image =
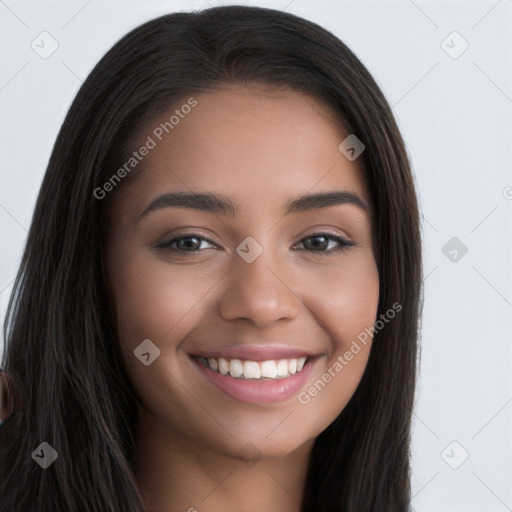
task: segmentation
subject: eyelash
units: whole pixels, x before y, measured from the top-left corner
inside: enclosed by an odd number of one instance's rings
[[[336,253],[343,252],[356,245],[356,244],[332,233],[326,232],[320,232],[316,233],[313,233],[307,237],[302,239],[298,243],[317,237],[323,237],[334,240],[341,245],[336,248],[322,251],[306,250],[308,252],[330,255]],[[212,241],[207,238],[194,233],[187,233],[171,239],[164,239],[159,242],[155,246],[156,249],[164,251],[169,251],[185,255],[186,253],[193,254],[202,251],[200,250],[184,251],[170,247],[171,245],[184,239],[195,238],[209,243],[215,245]]]

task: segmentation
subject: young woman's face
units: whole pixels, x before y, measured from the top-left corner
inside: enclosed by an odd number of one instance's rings
[[[109,205],[106,268],[124,364],[140,400],[139,412],[159,429],[198,448],[235,457],[249,446],[260,456],[282,456],[314,440],[342,411],[358,386],[368,358],[372,337],[356,351],[353,341],[375,323],[379,293],[378,273],[372,249],[370,215],[361,205],[369,201],[359,160],[349,161],[337,148],[347,136],[326,107],[314,99],[289,90],[262,91],[254,86],[242,86],[193,96],[198,103],[190,109],[175,105],[144,132],[136,151],[145,143],[150,149],[140,162],[141,175],[126,187],[118,186]],[[208,194],[207,198],[187,200],[164,195],[175,194]],[[167,133],[159,124],[167,122],[177,109],[179,113]],[[307,200],[309,196],[333,193],[342,195]],[[213,369],[206,368],[197,357],[209,358]],[[294,366],[303,362],[308,357],[302,370],[294,373]],[[291,200],[303,199],[287,212]],[[229,200],[236,208],[222,206]]]

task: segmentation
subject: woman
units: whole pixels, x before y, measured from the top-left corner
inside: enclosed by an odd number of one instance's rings
[[[2,511],[242,511],[407,511],[410,506],[409,441],[414,394],[421,293],[421,248],[416,194],[404,145],[386,100],[365,67],[343,43],[318,25],[277,10],[234,6],[167,15],[143,24],[121,39],[101,60],[81,87],[60,130],[42,185],[21,266],[8,309],[3,367],[11,380],[15,410],[0,429]]]

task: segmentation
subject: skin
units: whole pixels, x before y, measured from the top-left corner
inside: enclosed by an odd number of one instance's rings
[[[229,343],[280,344],[319,354],[304,390],[320,379],[349,348],[357,335],[375,323],[379,295],[378,272],[372,249],[370,216],[354,204],[340,204],[283,216],[281,211],[286,200],[308,193],[346,190],[369,202],[360,161],[349,161],[337,148],[348,134],[328,109],[317,100],[294,91],[251,84],[195,95],[198,105],[143,159],[141,175],[109,196],[105,264],[124,365],[139,398],[138,452],[135,466],[136,478],[149,511],[248,512],[286,512],[299,511],[309,457],[315,438],[340,414],[357,388],[368,359],[371,341],[305,406],[295,396],[272,404],[253,404],[234,399],[204,379],[188,355],[192,350],[216,348]],[[236,218],[195,209],[167,207],[151,211],[137,222],[137,218],[156,196],[173,191],[220,193],[236,198],[244,214]],[[316,251],[310,235],[327,230],[356,244],[338,253],[326,254],[326,250],[340,245],[330,237]],[[263,247],[263,253],[250,265],[239,256],[235,248],[249,235]],[[133,352],[144,339],[150,339],[161,350],[160,356],[145,367]],[[187,240],[196,252],[187,252],[183,242],[165,250],[153,248],[159,241],[192,232],[209,240]],[[238,454],[250,441],[258,457],[248,463]],[[158,124],[169,119],[167,112],[141,132],[143,142]]]

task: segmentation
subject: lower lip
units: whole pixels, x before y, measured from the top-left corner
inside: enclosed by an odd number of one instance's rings
[[[287,378],[263,381],[249,380],[225,376],[206,367],[194,357],[190,357],[208,381],[232,397],[245,402],[254,403],[273,403],[283,401],[296,394],[301,387],[303,387],[311,371],[315,359],[312,358],[306,363],[301,371]]]

